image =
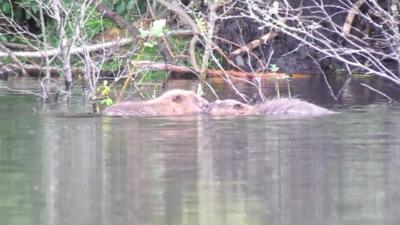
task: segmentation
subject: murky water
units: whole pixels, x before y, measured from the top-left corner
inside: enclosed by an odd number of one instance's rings
[[[191,117],[169,118],[133,118],[129,119],[94,117],[85,118],[66,117],[50,113],[35,113],[37,106],[35,97],[2,93],[0,100],[0,224],[66,224],[70,225],[89,224],[129,224],[170,225],[257,224],[318,225],[329,224],[400,225],[400,119],[400,107],[391,105],[375,104],[355,109],[345,109],[341,114],[320,118],[290,120],[258,117],[228,118]]]

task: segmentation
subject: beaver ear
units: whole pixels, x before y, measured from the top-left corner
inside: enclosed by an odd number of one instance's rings
[[[233,107],[233,108],[238,110],[243,108],[242,104],[235,104]]]
[[[178,103],[182,102],[183,99],[182,96],[179,95],[175,96],[172,100],[174,101],[172,102]]]

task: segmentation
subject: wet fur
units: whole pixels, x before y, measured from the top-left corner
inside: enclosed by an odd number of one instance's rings
[[[335,112],[308,102],[300,99],[292,98],[281,98],[279,99],[273,99],[269,100],[264,103],[255,105],[255,109],[259,114],[264,115],[279,115],[300,116],[315,116],[331,114],[335,113]]]
[[[226,116],[249,115],[269,115],[288,116],[292,116],[296,117],[301,116],[315,116],[331,114],[336,113],[329,110],[311,103],[299,99],[293,98],[281,98],[279,99],[273,99],[266,101],[268,102],[258,104],[254,106],[243,103],[236,100],[230,99],[222,100],[218,100],[211,104],[210,114],[214,116]]]
[[[228,116],[249,115],[255,115],[257,114],[253,106],[231,99],[227,99],[223,100],[218,100],[212,103],[211,104],[211,108],[209,112],[210,115],[215,116]]]
[[[175,89],[166,92],[162,95],[157,98],[147,101],[140,102],[130,101],[120,103],[109,107],[104,110],[103,114],[107,116],[128,117],[128,116],[143,117],[166,116],[194,115],[202,114],[203,113],[207,113],[209,106],[208,101],[201,97],[190,91]]]

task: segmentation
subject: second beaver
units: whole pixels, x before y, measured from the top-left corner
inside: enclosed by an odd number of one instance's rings
[[[238,101],[233,99],[227,99],[223,100],[216,100],[215,102],[211,103],[211,107],[209,113],[209,114],[213,116],[228,116],[249,115],[257,115],[256,111],[254,106],[249,105]]]
[[[222,100],[218,100],[211,104],[210,114],[216,116],[224,116],[247,115],[266,115],[289,116],[293,117],[306,116],[317,116],[330,114],[334,114],[335,112],[308,102],[299,99],[293,98],[280,98],[278,99],[272,99],[260,104],[253,106],[231,99]]]
[[[166,92],[157,98],[147,101],[140,102],[130,101],[120,103],[107,107],[102,113],[107,116],[126,117],[132,116],[139,117],[164,116],[199,115],[197,114],[208,113],[210,105],[207,100],[197,95],[193,92],[179,89],[175,89]]]

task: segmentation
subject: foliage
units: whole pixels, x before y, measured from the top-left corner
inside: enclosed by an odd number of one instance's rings
[[[152,71],[144,73],[141,76],[140,82],[148,82],[160,80],[165,80],[167,76],[167,73],[163,71]]]
[[[108,60],[102,65],[102,69],[110,71],[113,71],[118,70],[119,66],[120,68],[120,64],[118,60],[119,59],[116,59],[112,58]]]
[[[280,68],[275,64],[271,64],[269,70],[270,68],[270,71],[274,73],[278,72]]]
[[[106,98],[101,100],[100,102],[101,104],[106,105],[108,106],[113,104],[113,100],[108,96]]]
[[[38,16],[39,14],[39,7],[35,0],[17,0],[13,1],[5,0],[0,0],[0,11],[6,16],[12,17],[12,19],[18,23],[21,23]]]
[[[19,25],[23,25],[28,28],[30,32],[38,34],[40,33],[40,28],[38,20],[40,13],[40,9],[36,0],[16,0],[12,1],[8,0],[0,0],[0,15],[3,14],[11,19]],[[114,0],[110,1],[104,1],[104,4],[126,18],[130,19],[137,18],[137,15],[145,11],[145,1],[127,0]],[[86,20],[84,25],[85,29],[85,34],[88,38],[92,38],[103,30],[113,26],[113,23],[109,20],[104,18],[97,12],[95,13],[91,13]],[[55,47],[58,43],[58,37],[56,27],[53,20],[44,11],[45,15],[46,28],[47,32],[46,31],[47,40]],[[79,9],[80,5],[79,2],[72,0],[63,0],[62,3],[68,8],[70,13],[79,13]],[[67,36],[71,36],[75,31],[73,27],[76,22],[77,17],[71,16],[68,21],[71,25],[66,27]],[[9,39],[12,37],[1,35],[1,41],[16,41]]]
[[[203,20],[205,19],[201,17],[201,18],[196,19],[196,22],[201,32],[203,33],[207,32],[207,25],[205,20]]]
[[[149,30],[141,29],[142,28],[139,29],[140,35],[141,38],[146,39],[146,42],[144,44],[145,47],[150,47],[150,48],[154,47],[157,43],[156,44],[155,38],[158,38],[163,36],[165,31],[166,21],[165,19],[161,19],[153,22],[152,25]]]
[[[132,60],[138,61],[141,60],[157,61],[162,60],[162,56],[160,56],[160,49],[152,47],[145,46],[139,51],[141,52],[136,52],[136,53],[132,55]]]
[[[111,99],[109,95],[110,95],[111,89],[109,85],[108,86],[108,81],[104,80],[102,86],[98,87],[97,91],[101,92],[100,93],[100,103],[108,106],[113,104],[113,100]]]
[[[12,1],[8,0],[0,0],[0,10],[4,15],[8,16],[12,16],[14,20],[18,23],[22,23],[34,17],[39,17],[39,6],[35,0],[16,0]],[[101,2],[117,12],[118,14],[122,15],[128,19],[134,19],[136,18],[146,11],[146,1],[136,0],[113,0],[109,1],[103,1]],[[63,0],[63,4],[70,5],[77,2],[73,0]]]
[[[288,75],[286,74],[282,76],[276,76],[275,79],[275,90],[278,98],[280,98],[280,87],[279,80],[286,80],[287,86],[288,96],[291,97],[291,93],[290,86],[291,77]],[[275,64],[270,64],[269,70],[273,73],[277,73],[278,72],[280,68]]]
[[[11,8],[10,2],[9,2],[6,0],[0,0],[0,4],[1,6],[0,10],[6,15],[11,15],[12,11],[12,6]]]
[[[113,23],[107,18],[99,17],[101,16],[97,13],[93,14],[85,21],[85,22],[84,26],[86,35],[90,39],[94,38],[95,36],[105,30],[105,29],[113,27]]]
[[[146,1],[140,0],[115,0],[107,1],[103,0],[102,3],[109,7],[111,9],[115,11],[120,15],[124,17],[129,20],[133,20],[136,19],[145,12],[146,12]]]

